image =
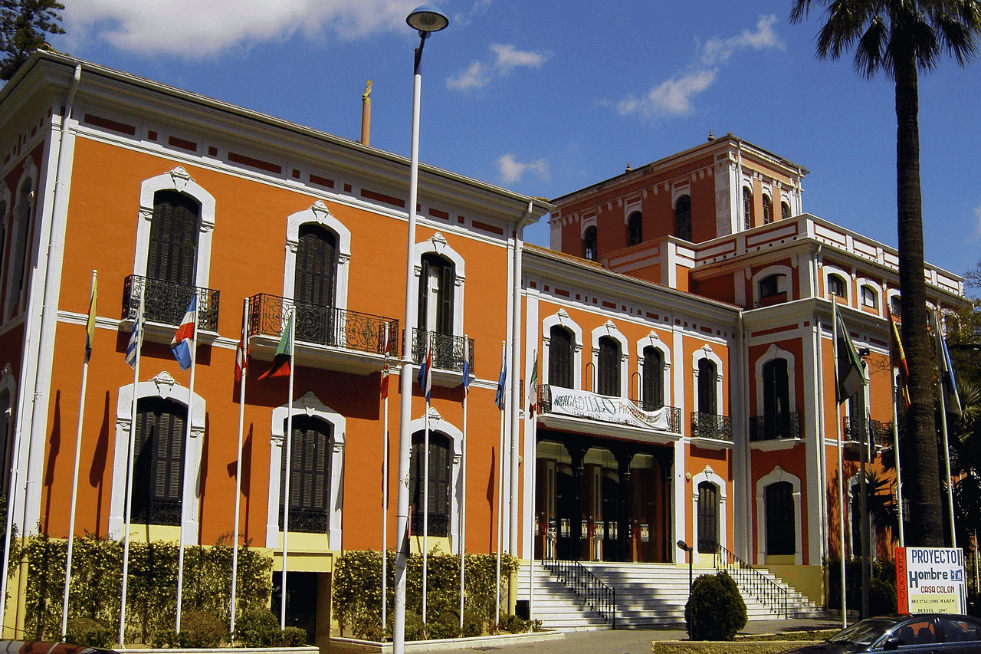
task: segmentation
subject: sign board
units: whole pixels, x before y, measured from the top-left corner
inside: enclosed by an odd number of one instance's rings
[[[661,431],[671,431],[669,408],[663,407],[650,412],[641,410],[629,400],[624,398],[600,396],[593,393],[554,386],[550,386],[551,398],[551,414],[564,415]]]
[[[939,613],[964,613],[966,609],[966,585],[963,550],[959,548],[930,548],[896,547],[897,596],[898,612],[902,614],[910,614],[934,612]]]

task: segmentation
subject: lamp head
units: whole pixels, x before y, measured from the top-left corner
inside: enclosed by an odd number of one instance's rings
[[[419,6],[409,14],[406,19],[407,24],[421,33],[428,33],[440,31],[446,28],[449,23],[449,19],[437,6],[430,4]]]
[[[676,543],[678,547],[687,552],[691,552],[692,551],[692,547],[687,544],[684,540],[679,539]]]

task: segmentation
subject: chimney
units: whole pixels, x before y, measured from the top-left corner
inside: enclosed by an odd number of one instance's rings
[[[365,91],[362,96],[362,116],[361,139],[361,143],[366,146],[370,145],[371,102],[370,97],[372,86],[372,82],[368,80]]]

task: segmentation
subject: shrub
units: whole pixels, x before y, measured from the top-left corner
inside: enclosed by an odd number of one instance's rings
[[[113,643],[113,637],[109,630],[97,621],[89,618],[73,618],[68,621],[64,640],[67,642],[88,647],[105,648]]]
[[[249,648],[258,648],[270,646],[272,634],[280,632],[279,621],[273,613],[266,608],[242,611],[237,618],[234,638],[238,643]]]
[[[897,594],[895,585],[881,579],[876,578],[871,580],[869,599],[870,616],[875,616],[893,614],[897,612]]]
[[[744,627],[747,621],[746,607],[735,581],[724,571],[720,571],[716,576],[704,575],[697,578],[693,584],[691,594],[685,609],[686,626],[691,640],[733,640],[737,632]]]
[[[530,623],[513,614],[509,614],[502,620],[501,629],[514,634],[527,632],[529,629]]]
[[[173,629],[161,629],[153,633],[150,644],[154,648],[173,648],[178,646],[178,633]]]
[[[273,647],[300,647],[307,645],[307,633],[305,629],[298,627],[290,626],[278,632],[278,642]]]
[[[182,614],[181,630],[178,634],[177,641],[181,647],[194,648],[214,648],[221,644],[227,634],[227,630],[225,626],[217,617],[210,613],[201,611],[193,611]]]

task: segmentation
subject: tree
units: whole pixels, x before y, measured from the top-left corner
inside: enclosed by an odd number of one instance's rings
[[[8,81],[34,51],[46,45],[45,34],[64,34],[65,30],[60,26],[61,18],[58,12],[65,9],[64,5],[56,0],[0,0],[0,76],[0,80]]]
[[[907,538],[911,546],[944,546],[944,534],[932,391],[934,349],[927,327],[920,178],[918,118],[918,73],[933,70],[945,52],[963,66],[977,53],[977,40],[981,30],[981,0],[814,0],[827,6],[827,21],[818,33],[817,57],[835,60],[854,45],[854,69],[866,79],[881,71],[895,83],[895,108],[897,119],[897,184],[899,269],[902,317],[902,340],[908,361],[911,405],[907,415],[911,446],[902,454],[911,518],[917,529]],[[790,21],[797,24],[808,16],[812,0],[794,0]]]

